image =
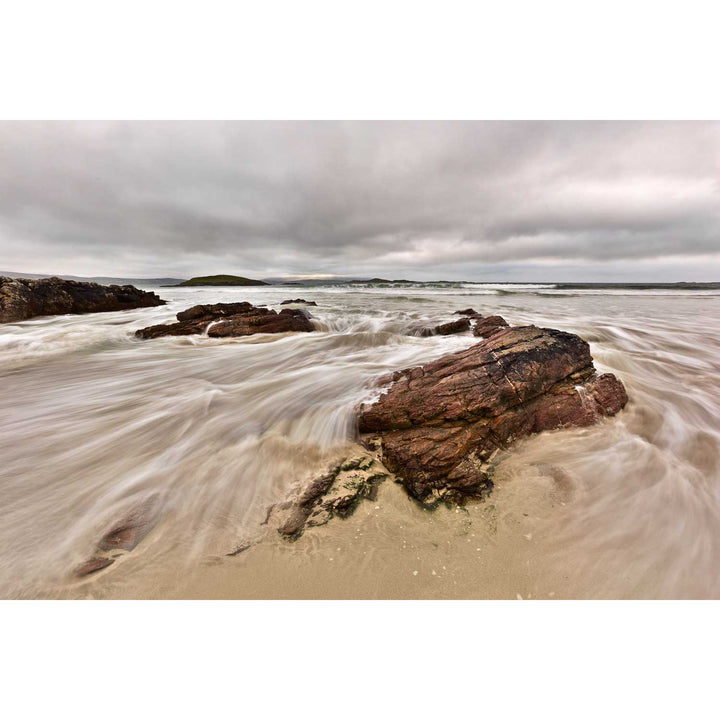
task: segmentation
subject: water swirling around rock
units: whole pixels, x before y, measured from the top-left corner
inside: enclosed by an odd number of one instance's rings
[[[429,518],[409,505],[399,505],[385,517],[360,515],[356,521],[374,546],[347,550],[346,559],[332,558],[336,584],[346,583],[349,596],[513,596],[517,592],[570,597],[719,597],[720,588],[713,569],[720,555],[720,364],[719,291],[556,290],[551,286],[303,287],[302,296],[319,304],[311,309],[317,332],[230,338],[194,336],[137,340],[133,333],[144,326],[171,321],[179,310],[201,303],[246,301],[278,308],[288,288],[151,288],[168,301],[167,306],[90,315],[43,317],[0,326],[3,431],[0,435],[0,596],[153,596],[152,579],[162,567],[175,579],[213,557],[224,556],[239,536],[254,538],[270,506],[320,469],[354,434],[354,407],[369,396],[368,382],[383,373],[429,361],[478,341],[470,334],[418,338],[409,331],[420,322],[453,321],[453,311],[472,305],[485,315],[500,314],[513,324],[532,324],[574,332],[589,341],[598,371],[614,372],[625,384],[632,401],[615,420],[590,428],[544,434],[522,442],[499,463],[494,502],[469,510],[475,531],[459,537],[457,519],[442,511]],[[153,530],[118,569],[77,590],[68,590],[67,575],[122,514],[151,500],[157,516]],[[335,523],[322,547],[311,538],[291,550],[321,595],[329,580],[311,565],[331,547],[342,546],[351,521]],[[184,587],[184,595],[224,596],[213,570],[201,587]],[[494,552],[516,568],[502,580],[492,574]],[[396,578],[393,585],[367,557],[381,556]],[[280,546],[263,552],[281,568],[289,551]],[[406,546],[417,545],[419,576],[409,569]],[[486,532],[485,554],[476,549],[474,536]]]

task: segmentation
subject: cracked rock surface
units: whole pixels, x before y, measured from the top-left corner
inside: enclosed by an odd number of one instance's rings
[[[383,464],[397,476],[411,495],[422,502],[448,501],[460,503],[483,494],[492,486],[487,465],[496,452],[533,433],[569,426],[582,427],[617,413],[627,403],[627,395],[621,382],[613,375],[596,373],[587,343],[576,335],[556,330],[534,327],[505,327],[499,318],[490,336],[469,348],[445,356],[423,366],[401,370],[383,379],[391,385],[374,403],[361,405],[357,412],[360,433],[380,435]]]

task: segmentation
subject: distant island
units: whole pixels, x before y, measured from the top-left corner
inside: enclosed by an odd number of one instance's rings
[[[249,279],[244,277],[231,275],[214,275],[208,276],[195,277],[180,283],[175,287],[194,286],[262,286],[270,284],[260,280]]]

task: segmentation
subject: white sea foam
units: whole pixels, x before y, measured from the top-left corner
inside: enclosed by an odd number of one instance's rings
[[[552,528],[559,568],[572,556],[578,568],[591,576],[600,557],[606,572],[587,595],[650,593],[659,596],[720,596],[720,579],[715,571],[720,555],[720,331],[717,293],[677,291],[564,291],[541,285],[360,287],[156,288],[170,303],[165,307],[115,313],[43,318],[0,327],[0,415],[4,420],[0,437],[0,596],[32,596],[46,591],[89,553],[100,535],[130,508],[151,497],[157,501],[160,521],[141,551],[161,554],[178,547],[193,561],[240,534],[253,535],[271,503],[282,499],[354,433],[353,406],[372,394],[368,381],[387,371],[422,363],[476,341],[470,334],[419,339],[405,333],[416,322],[452,319],[452,312],[471,305],[484,314],[503,314],[513,325],[530,323],[573,331],[589,340],[599,368],[617,373],[626,382],[631,402],[618,419],[590,429],[544,435],[523,443],[503,461],[498,473],[509,485],[543,463],[564,468],[569,478],[572,512]],[[319,304],[311,309],[319,331],[315,333],[218,339],[202,336],[136,340],[134,329],[173,319],[175,313],[193,304],[244,300],[278,307],[279,301],[298,294]],[[533,531],[534,543],[542,541],[543,532]]]

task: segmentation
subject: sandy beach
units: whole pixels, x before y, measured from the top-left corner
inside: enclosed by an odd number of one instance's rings
[[[178,598],[496,598],[717,597],[720,593],[712,568],[720,550],[717,532],[718,413],[716,290],[606,288],[569,290],[550,286],[446,284],[319,286],[301,290],[317,307],[310,307],[317,332],[220,339],[197,336],[137,341],[135,329],[166,320],[192,303],[247,300],[277,308],[293,288],[153,288],[169,305],[117,313],[39,318],[2,327],[0,361],[7,391],[1,400],[8,423],[2,438],[3,457],[0,590],[3,597]],[[567,329],[589,341],[597,369],[617,373],[631,398],[623,412],[592,427],[551,431],[520,441],[498,460],[494,490],[487,500],[430,512],[420,507],[390,478],[381,485],[375,501],[364,500],[352,516],[309,529],[292,543],[263,523],[271,505],[285,501],[347,450],[355,435],[353,407],[372,395],[371,380],[385,372],[424,363],[478,341],[469,333],[421,338],[406,333],[415,322],[442,322],[469,304],[486,314],[500,313],[512,323]],[[113,566],[78,582],[71,570],[88,557],[99,536],[137,502],[152,502],[157,514],[149,536]],[[227,556],[245,542],[250,548],[235,556]]]

